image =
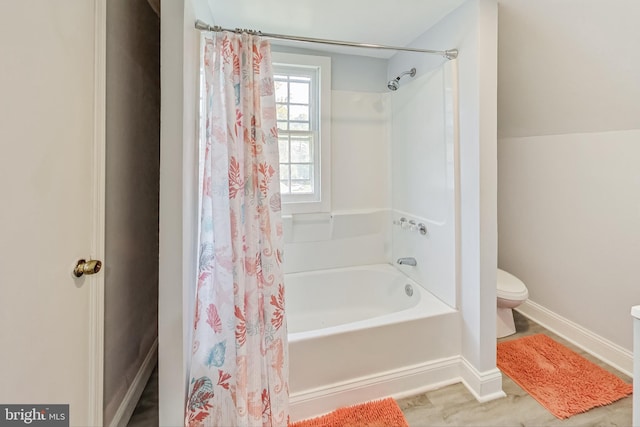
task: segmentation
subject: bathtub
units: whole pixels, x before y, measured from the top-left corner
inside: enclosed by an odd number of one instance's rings
[[[342,406],[389,396],[400,397],[421,392],[458,381],[459,343],[459,312],[444,303],[389,264],[373,265],[287,274],[285,278],[290,366],[290,394],[291,416],[292,421],[316,416]]]

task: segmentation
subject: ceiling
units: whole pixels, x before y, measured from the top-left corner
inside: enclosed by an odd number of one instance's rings
[[[207,0],[215,20],[212,24],[228,28],[245,28],[272,33],[397,46],[405,46],[466,0],[396,0],[392,1],[366,0]],[[366,49],[352,49],[350,53],[379,57],[390,57],[395,52]],[[345,50],[339,48],[326,46],[321,49],[340,52]],[[296,46],[310,48],[309,44],[298,44]],[[274,44],[292,44],[273,41]]]

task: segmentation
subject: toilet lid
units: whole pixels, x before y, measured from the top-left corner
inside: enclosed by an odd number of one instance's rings
[[[524,300],[528,298],[528,291],[525,285],[521,280],[509,273],[498,268],[497,273],[497,297],[512,300]]]

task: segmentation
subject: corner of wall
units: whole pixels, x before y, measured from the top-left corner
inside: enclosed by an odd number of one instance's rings
[[[197,179],[198,165],[196,131],[194,124],[197,120],[197,80],[198,32],[194,27],[196,16],[194,0],[163,0],[161,26],[161,154],[160,177],[160,222],[158,327],[159,331],[159,419],[161,425],[182,425],[187,385],[189,350],[189,310],[192,305],[193,293],[190,288],[195,285],[197,196],[194,183]]]
[[[460,372],[463,383],[466,387],[474,396],[478,402],[486,402],[507,396],[502,389],[502,374],[498,368],[494,368],[486,371],[480,372],[470,363],[463,357],[461,360],[461,368]]]

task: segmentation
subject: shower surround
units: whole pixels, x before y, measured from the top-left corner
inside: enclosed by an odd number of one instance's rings
[[[457,308],[456,240],[457,156],[456,60],[445,63],[431,72],[406,80],[394,93],[337,95],[353,102],[335,104],[333,119],[344,128],[362,126],[367,111],[386,132],[378,133],[378,152],[368,151],[373,159],[384,159],[383,173],[376,171],[386,180],[385,193],[377,195],[386,206],[377,209],[341,211],[330,214],[296,215],[285,217],[285,260],[291,372],[291,415],[293,420],[315,416],[340,406],[388,396],[402,397],[460,381],[460,316]],[[366,159],[350,156],[352,176]],[[416,258],[416,265],[396,263],[402,257]],[[411,303],[404,291],[407,284],[416,292]],[[360,189],[350,181],[343,181],[352,193],[359,193]],[[372,189],[363,181],[363,192]],[[424,225],[422,233],[418,224]]]

